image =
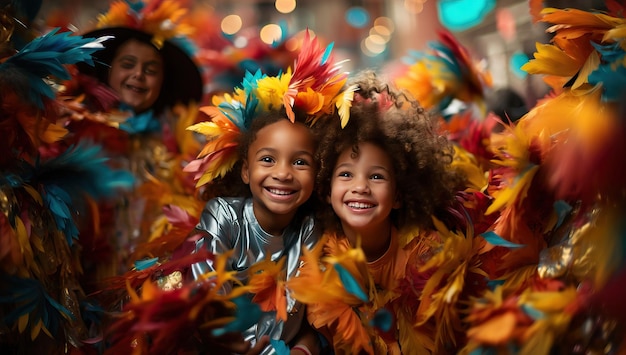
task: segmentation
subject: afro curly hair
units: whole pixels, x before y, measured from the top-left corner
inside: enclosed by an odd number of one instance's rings
[[[414,227],[432,227],[432,217],[445,214],[452,202],[459,178],[449,167],[453,159],[453,151],[451,143],[443,136],[437,134],[434,126],[436,121],[419,105],[417,101],[383,83],[372,71],[364,70],[350,80],[348,84],[357,86],[348,124],[343,128],[335,121],[328,121],[318,149],[318,160],[320,164],[317,181],[319,201],[327,200],[332,188],[331,182],[336,163],[340,154],[350,148],[354,154],[359,155],[359,144],[370,143],[379,147],[389,155],[395,171],[397,191],[401,204],[399,209],[392,211],[391,220],[397,228]],[[325,229],[333,231],[341,231],[341,223],[327,204],[317,213]]]

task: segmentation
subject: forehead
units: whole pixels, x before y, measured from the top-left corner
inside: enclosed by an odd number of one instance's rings
[[[350,162],[365,165],[383,167],[392,171],[393,166],[391,157],[386,151],[377,145],[367,142],[357,143],[357,151],[355,152],[352,146],[342,151],[338,159],[337,164],[346,163]]]
[[[256,133],[255,138],[251,145],[251,150],[268,149],[275,149],[285,151],[300,151],[304,150],[313,153],[315,146],[312,132],[308,127],[299,123],[293,123],[286,119],[265,126]]]
[[[151,45],[143,42],[136,39],[131,38],[120,45],[116,52],[115,58],[118,58],[124,56],[130,56],[158,62],[162,62],[162,58],[159,52]]]

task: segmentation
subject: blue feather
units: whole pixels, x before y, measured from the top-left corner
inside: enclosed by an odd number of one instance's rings
[[[322,65],[326,64],[327,60],[328,60],[334,46],[334,42],[331,42],[326,48],[325,52],[322,57],[320,64],[321,65]]]
[[[125,0],[126,4],[128,4],[132,12],[133,11],[134,12],[134,16],[138,17],[140,12],[142,11],[145,6],[145,4],[143,0],[135,1]]]
[[[130,134],[135,134],[153,132],[157,132],[161,130],[161,125],[158,119],[154,118],[153,110],[149,110],[133,116],[128,119],[124,122],[120,124],[119,128],[124,131]],[[122,104],[122,110],[126,109],[126,105]]]
[[[102,156],[102,147],[98,145],[92,145],[82,142],[70,148],[61,155],[55,158],[39,164],[35,167],[36,178],[39,183],[46,185],[53,184],[66,191],[69,195],[78,197],[87,194],[94,198],[112,197],[121,190],[128,190],[133,187],[135,180],[130,172],[123,170],[114,170],[107,165],[108,158]]]
[[[290,353],[290,348],[287,346],[283,340],[270,339],[270,343],[276,352],[277,355],[289,355]]]
[[[626,68],[623,63],[626,53],[621,47],[619,43],[604,45],[593,43],[592,44],[602,57],[602,62],[596,70],[589,74],[588,79],[589,83],[595,85],[602,84],[603,91],[602,96],[603,101],[614,102],[618,101],[622,99],[626,91],[624,84],[626,81]]]
[[[193,58],[197,52],[197,47],[189,38],[180,36],[176,36],[178,37],[173,37],[167,40],[169,41],[184,52],[186,54],[190,57]]]
[[[26,278],[21,278],[10,275],[4,275],[2,278],[2,283],[4,287],[0,290],[0,303],[12,304],[15,308],[4,317],[5,321],[10,324],[15,323],[23,314],[29,314],[29,320],[31,325],[36,324],[40,319],[45,326],[54,335],[62,318],[69,319],[74,318],[70,311],[51,297],[43,286],[38,280]]]
[[[136,260],[134,263],[135,267],[138,271],[142,271],[155,265],[159,259],[160,258],[149,258],[151,259]]]
[[[557,212],[558,220],[555,226],[555,228],[556,228],[560,227],[563,222],[564,221],[566,216],[572,211],[572,207],[570,204],[563,200],[559,200],[554,202],[553,206],[556,212]]]
[[[245,295],[232,299],[236,306],[236,310],[235,319],[221,328],[214,329],[212,332],[214,336],[219,336],[229,332],[241,332],[249,328],[256,323],[263,313],[258,305],[251,302],[251,299]]]
[[[334,264],[335,271],[337,271],[345,289],[351,294],[355,296],[364,302],[368,302],[368,298],[365,292],[359,284],[351,274],[344,267],[339,264]]]
[[[509,248],[520,248],[525,246],[526,245],[513,243],[502,238],[494,232],[492,231],[488,231],[486,232],[481,234],[480,237],[481,236],[488,242],[493,245],[497,246],[501,246]]]
[[[385,308],[381,308],[375,313],[374,318],[369,322],[372,326],[385,332],[389,331],[391,328],[393,320],[392,314]]]
[[[113,196],[122,189],[131,189],[134,183],[134,177],[130,172],[111,169],[107,164],[107,159],[101,156],[101,147],[96,145],[90,146],[81,142],[78,146],[72,147],[56,158],[43,162],[38,161],[32,166],[26,181],[34,186],[40,186],[40,193],[55,221],[57,228],[65,234],[68,245],[72,245],[74,239],[78,239],[79,232],[73,220],[74,214],[81,209],[84,195],[88,195],[96,199]]]
[[[254,74],[250,73],[252,72],[246,71],[246,72],[240,86],[246,93],[248,93],[252,92],[258,87],[257,84],[259,80],[260,80],[267,76],[259,69],[258,68]]]
[[[43,109],[42,96],[53,98],[54,94],[50,86],[42,79],[50,75],[54,76],[60,79],[69,79],[70,75],[63,64],[74,64],[78,62],[86,62],[93,65],[91,54],[105,47],[100,43],[108,38],[104,37],[96,39],[89,38],[85,39],[80,36],[72,36],[69,32],[59,33],[57,28],[25,45],[20,52],[12,56],[0,65],[0,71],[16,71],[29,81],[29,101]]]

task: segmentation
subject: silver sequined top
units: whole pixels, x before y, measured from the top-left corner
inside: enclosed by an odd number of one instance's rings
[[[300,224],[288,226],[281,237],[277,237],[265,232],[258,223],[254,215],[251,198],[216,198],[207,202],[196,229],[205,235],[196,242],[195,251],[206,248],[217,255],[229,250],[235,250],[227,268],[231,271],[237,271],[237,277],[245,284],[248,278],[246,271],[249,267],[259,261],[265,260],[267,255],[271,255],[271,260],[275,261],[283,256],[287,257],[285,263],[287,279],[295,275],[300,264],[299,259],[303,245],[311,249],[320,237],[320,232],[316,229],[312,215],[304,218]],[[271,339],[281,339],[287,343],[295,336],[305,316],[303,306],[294,300],[287,293],[287,312],[289,316],[286,323],[276,319],[275,312],[264,313],[259,322],[244,333],[245,339],[254,342],[258,338],[264,335],[269,335]],[[193,278],[197,278],[202,274],[213,270],[211,260],[205,262],[192,265]],[[274,349],[269,345],[261,354],[275,354]]]

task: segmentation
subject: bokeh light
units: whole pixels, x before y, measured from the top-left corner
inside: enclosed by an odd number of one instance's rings
[[[513,73],[520,78],[525,78],[528,74],[527,72],[521,69],[521,67],[529,61],[528,57],[525,53],[521,52],[518,51],[513,54],[510,59],[510,66]]]
[[[276,0],[275,5],[276,10],[282,13],[286,14],[290,13],[294,11],[296,7],[296,0]]]
[[[237,15],[232,14],[234,15],[229,15],[223,18],[221,22],[221,28],[222,32],[228,35],[232,35],[238,32],[242,27],[242,19]]]
[[[282,36],[282,30],[280,26],[275,24],[268,24],[263,27],[260,31],[260,37],[263,42],[270,45],[276,42],[281,40]]]
[[[346,12],[345,16],[347,23],[356,28],[362,28],[368,24],[370,20],[370,15],[365,8],[357,6],[349,8]]]
[[[439,15],[439,19],[444,26],[453,31],[463,31],[477,25],[483,21],[485,17],[494,9],[496,2],[495,0],[438,0],[437,4]]]

